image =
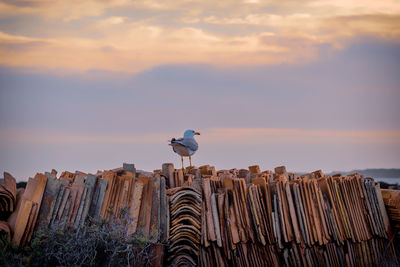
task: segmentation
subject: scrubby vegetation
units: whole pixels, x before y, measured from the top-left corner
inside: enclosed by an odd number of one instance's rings
[[[61,225],[48,229],[39,229],[35,234],[30,245],[22,248],[13,247],[6,237],[2,237],[0,243],[0,266],[135,266],[140,265],[144,266],[148,265],[152,257],[153,245],[149,240],[140,236],[140,234],[128,235],[126,223],[119,220],[115,219],[111,221],[89,221],[86,227],[77,229],[69,228],[64,229]]]

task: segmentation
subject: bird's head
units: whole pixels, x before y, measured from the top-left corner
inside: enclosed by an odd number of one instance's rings
[[[198,132],[193,131],[195,130],[186,130],[184,134],[184,138],[192,138],[196,135],[200,135],[200,133]]]

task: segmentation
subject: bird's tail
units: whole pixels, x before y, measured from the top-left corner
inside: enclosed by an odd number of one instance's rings
[[[167,141],[170,142],[169,145],[173,145],[171,144],[177,139],[173,138],[170,140]]]

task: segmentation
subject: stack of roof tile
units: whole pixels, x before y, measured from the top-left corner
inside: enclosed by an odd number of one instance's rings
[[[9,222],[0,222],[0,231],[6,232],[10,237],[15,245],[25,244],[30,241],[32,234],[35,229],[51,227],[63,228],[70,227],[77,228],[83,226],[89,217],[96,220],[101,218],[106,219],[114,219],[127,223],[129,233],[136,233],[155,241],[166,241],[168,232],[166,212],[167,208],[165,179],[158,174],[146,176],[141,174],[137,174],[133,164],[124,164],[123,168],[100,172],[95,175],[78,172],[63,172],[58,179],[55,172],[38,174],[32,179],[30,177],[25,190],[16,191],[15,179],[5,172],[5,178],[0,185],[0,202],[8,212],[15,210],[10,216],[5,216],[2,211],[1,215]]]
[[[159,212],[160,204],[160,176],[142,176],[136,177],[136,170],[132,164],[124,164],[124,168],[119,168],[107,171],[99,172],[95,175],[87,174],[80,172],[73,173],[67,172],[63,172],[59,179],[55,177],[49,177],[47,186],[43,197],[45,202],[40,211],[40,218],[38,221],[38,226],[52,227],[79,227],[83,226],[89,216],[96,220],[100,218],[109,219],[124,220],[129,226],[129,233],[133,233],[137,232],[147,237],[158,238],[158,232],[160,216]]]
[[[49,176],[44,196],[44,204],[41,209],[38,223],[38,227],[76,227],[83,226],[88,215],[96,182],[96,176],[89,174],[89,175],[79,172],[72,174],[68,172],[64,172],[58,180],[55,176]]]
[[[398,233],[399,233],[400,227],[400,190],[386,189],[381,189],[382,196],[387,210],[388,211],[388,215],[391,221],[393,226],[396,228]]]
[[[273,245],[267,245],[263,238],[264,245],[260,245],[256,242],[257,236],[257,228],[252,228],[252,214],[249,208],[249,201],[247,197],[247,186],[244,179],[228,177],[221,178],[217,177],[206,178],[202,180],[203,196],[202,239],[202,266],[230,266],[236,264],[243,266],[252,266],[277,265],[279,264],[277,251]]]
[[[217,172],[214,167],[206,165],[197,169],[175,170],[172,164],[168,163],[155,173],[137,172],[133,164],[126,164],[121,168],[100,172],[94,175],[77,172],[63,172],[58,179],[55,172],[39,174],[29,180],[25,190],[16,190],[14,177],[6,173],[0,184],[0,208],[5,218],[0,223],[0,228],[16,245],[28,243],[35,229],[42,227],[82,227],[89,217],[95,219],[115,219],[127,224],[129,234],[136,233],[155,241],[168,244],[166,261],[171,265],[230,266],[234,265],[247,266],[283,265],[296,266],[378,265],[389,256],[396,260],[391,244],[392,231],[385,208],[386,203],[392,220],[398,223],[399,217],[400,194],[389,190],[381,192],[378,184],[371,179],[365,179],[358,174],[326,176],[320,170],[301,176],[286,172],[285,166],[277,167],[274,172],[260,170],[259,166],[251,166],[249,170],[241,169],[221,170]],[[163,247],[156,247],[156,261],[162,261]]]
[[[0,232],[6,233],[7,238],[10,242],[12,235],[12,231],[11,227],[7,221],[10,215],[16,210],[17,206],[17,196],[22,194],[21,193],[17,193],[16,182],[14,178],[8,173],[4,171],[4,179],[0,179]]]
[[[14,245],[24,244],[30,241],[32,235],[34,230],[35,225],[39,212],[41,206],[43,195],[46,185],[47,181],[47,177],[42,174],[38,174],[33,178],[29,178],[26,188],[19,201],[18,202],[17,207],[15,211],[8,220],[8,222],[10,225],[13,235],[12,241]]]
[[[16,184],[15,180],[9,173],[5,172],[4,173],[4,179],[0,179],[0,213],[1,215],[0,220],[4,220],[8,218],[8,217],[16,208]]]
[[[155,170],[154,172],[164,176],[166,180],[167,184],[167,187],[171,188],[185,186],[189,186],[193,181],[196,177],[200,177],[200,172],[196,169],[188,167],[186,170],[180,169],[174,169],[174,165],[171,163],[164,163],[161,170]]]
[[[170,217],[168,256],[168,261],[171,266],[179,266],[183,265],[188,266],[197,266],[199,263],[200,241],[201,235],[201,205],[202,201],[201,197],[201,193],[192,187],[177,187],[172,189],[168,189],[167,193],[169,197]]]
[[[205,216],[202,220],[202,265],[221,266],[231,265],[239,262],[241,266],[259,266],[267,264],[278,265],[283,263],[289,266],[296,265],[326,265],[336,263],[345,264],[357,264],[361,261],[361,266],[379,263],[388,244],[388,238],[392,235],[388,219],[379,190],[379,185],[356,174],[343,177],[339,175],[335,177],[325,176],[319,171],[300,177],[286,172],[285,167],[278,167],[272,177],[268,172],[261,172],[255,165],[250,170],[251,183],[246,184],[247,179],[231,177],[225,175],[203,179],[203,211]]]
[[[217,174],[216,170],[214,166],[206,165],[204,165],[199,167],[200,172],[203,178],[209,178],[213,176],[216,176]]]

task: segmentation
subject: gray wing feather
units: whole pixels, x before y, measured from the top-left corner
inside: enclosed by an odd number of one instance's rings
[[[176,143],[184,146],[193,151],[197,151],[198,147],[198,144],[194,138],[181,138],[174,140],[170,143]]]

